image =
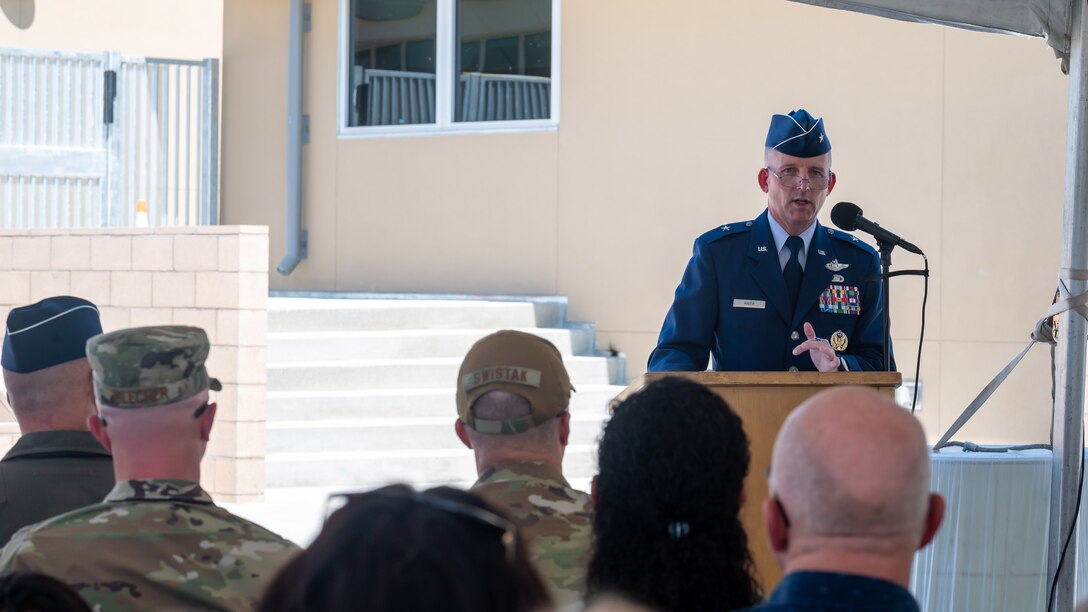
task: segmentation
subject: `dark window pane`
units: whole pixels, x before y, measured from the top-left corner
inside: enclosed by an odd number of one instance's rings
[[[524,44],[525,68],[525,74],[542,77],[551,77],[551,32],[543,33],[526,35]]]
[[[518,65],[519,37],[508,37],[506,38],[490,39],[485,42],[485,59],[483,72],[495,74],[519,74]]]
[[[379,47],[375,50],[376,63],[375,68],[381,70],[401,70],[401,46],[398,44]]]
[[[421,72],[434,74],[435,70],[435,44],[433,39],[429,40],[410,42],[406,44],[406,67],[409,72]]]
[[[551,36],[552,0],[457,0],[457,38],[461,53],[460,66],[461,70],[456,87],[455,121],[479,121],[545,119],[550,118]],[[482,63],[479,57],[482,45]]]
[[[481,45],[480,41],[474,41],[470,42],[463,42],[460,46],[460,60],[461,72],[480,72],[482,68],[480,63],[481,57],[480,49]]]
[[[353,61],[350,77],[349,99],[351,106],[348,124],[354,126],[435,123],[435,46],[436,0],[352,0],[351,50]]]
[[[364,50],[356,51],[355,56],[355,65],[367,68],[372,68],[373,66],[371,58],[372,51],[368,49]]]

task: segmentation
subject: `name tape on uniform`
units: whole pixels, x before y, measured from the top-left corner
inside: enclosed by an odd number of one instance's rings
[[[765,309],[767,303],[763,300],[741,299],[734,299],[733,304],[733,308],[742,308]]]

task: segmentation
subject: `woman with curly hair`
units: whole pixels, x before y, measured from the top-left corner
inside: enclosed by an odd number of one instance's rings
[[[676,612],[730,610],[758,603],[761,593],[755,580],[746,535],[738,516],[744,479],[750,462],[748,442],[739,418],[722,399],[700,384],[678,378],[668,378],[652,383],[617,406],[599,443],[599,474],[595,482],[594,553],[588,568],[587,593],[590,603],[598,593],[618,593],[657,610]]]

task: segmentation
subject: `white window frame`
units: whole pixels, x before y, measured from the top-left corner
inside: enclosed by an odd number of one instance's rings
[[[373,126],[349,126],[350,108],[348,92],[351,76],[351,0],[339,0],[339,32],[337,70],[337,137],[342,138],[379,138],[427,135],[550,131],[557,130],[560,114],[560,76],[561,0],[552,0],[550,111],[550,119],[460,122],[452,121],[455,102],[452,86],[458,72],[455,68],[457,41],[455,36],[456,14],[456,0],[437,0],[435,51],[435,123]]]

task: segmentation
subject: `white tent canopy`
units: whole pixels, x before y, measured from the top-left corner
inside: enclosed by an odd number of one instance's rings
[[[1066,58],[1070,52],[1072,15],[1071,0],[812,0],[792,0],[798,2],[823,7],[847,10],[901,20],[942,25],[996,33],[1025,35],[1045,38],[1058,55]]]
[[[1080,307],[1088,295],[1088,54],[1085,0],[791,0],[796,2],[908,21],[936,24],[980,31],[1043,37],[1062,60],[1062,69],[1069,74],[1065,194],[1062,234],[1063,244],[1059,285],[1066,309],[1071,306],[1083,316],[1072,316],[1068,310],[1061,315],[1061,330],[1057,349],[1053,439],[1054,447],[1052,470],[1048,574],[1055,578],[1053,610],[1072,610],[1075,606],[1074,569],[1078,547],[1074,544],[1063,553],[1066,541],[1075,542],[1071,532],[1080,503],[1078,477],[1084,468],[1084,437],[1085,371],[1087,366],[1088,317]]]

